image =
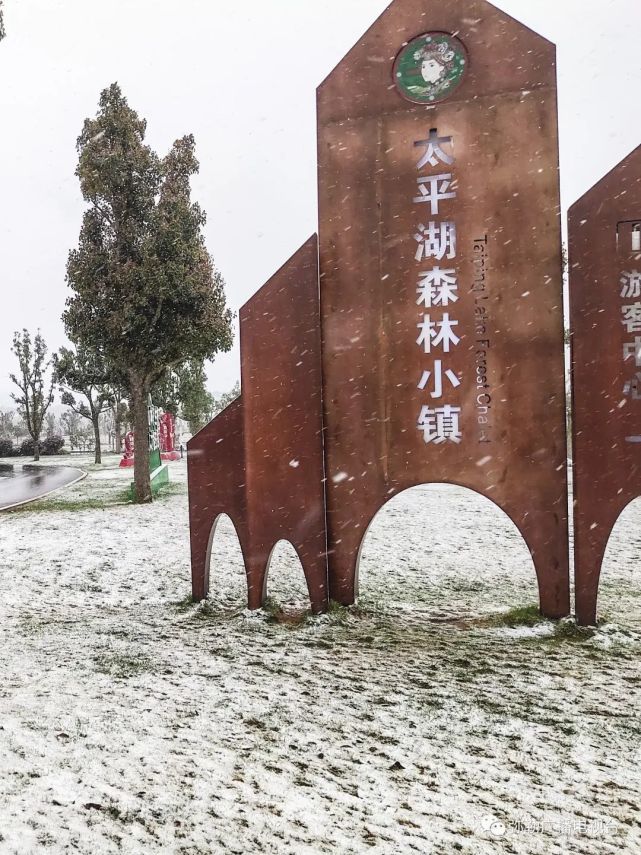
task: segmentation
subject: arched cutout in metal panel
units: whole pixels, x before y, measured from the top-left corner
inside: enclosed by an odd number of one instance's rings
[[[206,571],[208,575],[213,571],[216,575],[215,598],[225,604],[236,605],[239,601],[245,602],[247,594],[245,560],[243,549],[234,523],[229,515],[221,513],[215,519],[210,532],[206,560]],[[212,557],[214,562],[212,568]]]
[[[618,622],[641,624],[641,497],[636,497],[625,506],[617,518],[608,538],[600,573],[597,604],[597,618],[605,616]]]
[[[281,539],[273,546],[267,562],[266,575],[267,596],[272,598],[285,607],[295,609],[308,609],[310,604],[310,596],[302,563],[297,550],[289,540]]]
[[[378,598],[384,592],[385,599],[415,605],[418,599],[425,604],[426,610],[461,614],[474,605],[475,611],[495,611],[529,604],[538,601],[537,579],[532,558],[525,540],[510,517],[493,501],[471,489],[448,483],[430,483],[406,489],[388,500],[372,519],[362,540],[357,560],[357,579],[362,567],[368,580],[364,597]]]

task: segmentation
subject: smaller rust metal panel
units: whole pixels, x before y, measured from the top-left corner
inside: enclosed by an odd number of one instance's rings
[[[600,570],[607,541],[616,519],[626,504],[641,493],[641,247],[641,150],[639,146],[570,208],[568,220],[573,409],[572,420],[574,488],[576,608],[581,623],[594,623]]]
[[[305,571],[313,604],[320,608],[326,600],[326,554],[322,420],[320,329],[317,239],[314,235],[240,310],[241,371],[244,406],[244,426],[248,519],[251,543],[251,564],[260,573],[266,566],[273,547],[280,538],[290,541],[298,552]]]
[[[234,401],[187,443],[187,460],[192,573],[192,592],[195,599],[201,599],[207,595],[209,588],[209,552],[212,528],[220,514],[224,513],[230,516],[236,528],[245,557],[250,543],[247,523],[243,425],[243,399],[239,398]]]

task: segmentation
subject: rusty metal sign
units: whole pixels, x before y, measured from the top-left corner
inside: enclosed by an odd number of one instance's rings
[[[574,489],[574,540],[577,622],[584,624],[595,624],[599,578],[606,545],[615,522],[626,505],[641,494],[641,150],[639,146],[571,207],[568,217],[573,396],[572,424]]]
[[[237,524],[250,579],[250,604],[260,604],[261,567],[275,538],[309,510],[311,546],[303,566],[317,606],[324,605],[317,579],[323,572],[317,548],[326,535],[326,596],[349,605],[357,595],[358,558],[364,535],[375,514],[392,496],[414,485],[441,481],[471,488],[494,501],[518,526],[533,556],[543,613],[554,618],[569,613],[565,407],[555,59],[554,46],[483,0],[395,0],[318,89],[320,313],[316,334],[322,374],[312,396],[314,408],[323,400],[322,416],[299,404],[299,375],[288,354],[313,314],[310,302],[292,318],[292,333],[267,310],[248,336],[241,324],[242,397],[235,414],[219,416],[244,435],[231,483],[243,484],[235,501],[242,521]],[[216,422],[188,446],[203,453],[190,461],[192,520],[202,512],[195,505],[220,494],[212,476],[209,494],[200,472],[221,435]],[[311,466],[289,499],[287,478],[277,463],[298,434]],[[208,529],[219,506],[192,528],[194,592],[200,596]],[[281,311],[298,292],[300,276],[266,287]],[[277,428],[249,439],[252,406]],[[264,351],[251,352],[248,342],[261,335],[270,342]],[[268,371],[266,388],[251,379]],[[260,459],[262,486],[252,480]],[[326,476],[324,496],[319,488],[322,469]]]
[[[188,442],[188,465],[193,597],[201,600],[209,590],[210,551],[216,523],[221,513],[228,514],[235,524],[245,562],[248,581],[248,605],[258,609],[264,600],[269,559],[274,546],[281,538],[293,543],[303,566],[313,609],[320,612],[327,603],[327,577],[321,391],[320,333],[317,240],[314,235],[240,310],[241,378],[242,395]]]
[[[359,546],[374,515],[389,498],[412,485],[440,481],[466,486],[490,498],[513,519],[531,550],[538,578],[542,612],[553,617],[569,613],[563,336],[555,56],[553,45],[486,2],[401,0],[393,3],[318,89],[321,306],[325,413],[330,594],[344,604],[355,599]],[[414,105],[394,75],[398,59],[418,38],[416,62],[434,61],[417,80],[421,91],[434,87],[434,106]],[[467,59],[449,97],[439,84],[450,79],[458,56]],[[451,36],[427,53],[419,45],[434,45],[437,33]]]

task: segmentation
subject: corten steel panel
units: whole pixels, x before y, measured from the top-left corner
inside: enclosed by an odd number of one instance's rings
[[[306,576],[312,608],[318,612],[327,605],[327,580],[321,385],[320,331],[317,239],[314,235],[303,246],[240,311],[241,372],[245,419],[244,426],[250,549],[247,560],[250,607],[259,607],[263,601],[270,553],[279,539],[291,541],[299,556]]]
[[[265,598],[268,564],[274,546],[281,539],[291,541],[301,560],[313,609],[320,612],[327,604],[327,579],[322,422],[319,295],[318,290],[318,246],[315,234],[240,310],[241,371],[242,395],[188,443],[189,494],[192,556],[192,589],[195,600],[207,595],[209,587],[209,554],[214,523],[221,513],[229,514],[236,526],[243,553],[248,580],[248,606],[258,609]]]
[[[641,369],[641,331],[629,331],[623,323],[622,306],[641,304],[638,285],[621,283],[622,274],[641,271],[641,252],[633,251],[631,231],[634,223],[641,224],[641,151],[641,146],[635,150],[572,206],[569,212],[569,270],[573,395],[574,542],[577,621],[583,624],[594,624],[596,620],[598,585],[603,557],[609,536],[620,513],[629,502],[641,494],[641,399],[641,385],[635,393],[625,387]]]
[[[565,409],[555,47],[483,0],[396,0],[318,88],[321,306],[328,519],[329,596],[346,604],[354,601],[359,549],[369,523],[382,505],[399,491],[425,482],[447,482],[469,487],[490,498],[510,516],[524,536],[534,559],[543,613],[554,618],[569,613]],[[455,221],[458,234],[457,260],[440,264],[458,270],[459,301],[452,307],[461,341],[449,354],[426,354],[416,343],[419,315],[414,233],[428,220]],[[468,74],[450,99],[428,107],[407,102],[397,91],[392,79],[392,62],[404,43],[426,32],[456,33],[468,51]],[[426,443],[417,425],[419,410],[432,399],[416,385],[424,370],[435,370],[435,357],[462,378],[462,385],[440,401],[461,406],[461,442]],[[414,202],[418,176],[449,172],[456,178],[457,199],[442,201],[438,216],[431,216],[429,205]],[[413,144],[426,138],[431,128],[453,139],[454,164],[417,173],[417,161],[425,150]],[[485,393],[492,397],[488,413],[481,408]]]
[[[192,578],[192,591],[194,599],[199,600],[207,596],[209,589],[209,577],[210,551],[217,518],[223,513],[228,514],[235,525],[246,563],[249,545],[246,504],[243,428],[243,399],[239,398],[234,401],[187,443],[187,454]]]

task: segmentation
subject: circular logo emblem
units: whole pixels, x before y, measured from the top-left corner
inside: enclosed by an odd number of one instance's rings
[[[466,51],[461,41],[454,36],[443,33],[428,33],[415,38],[402,49],[395,60],[393,72],[396,86],[403,97],[415,103],[428,104],[443,100],[450,96],[459,85],[464,77],[468,62]]]

